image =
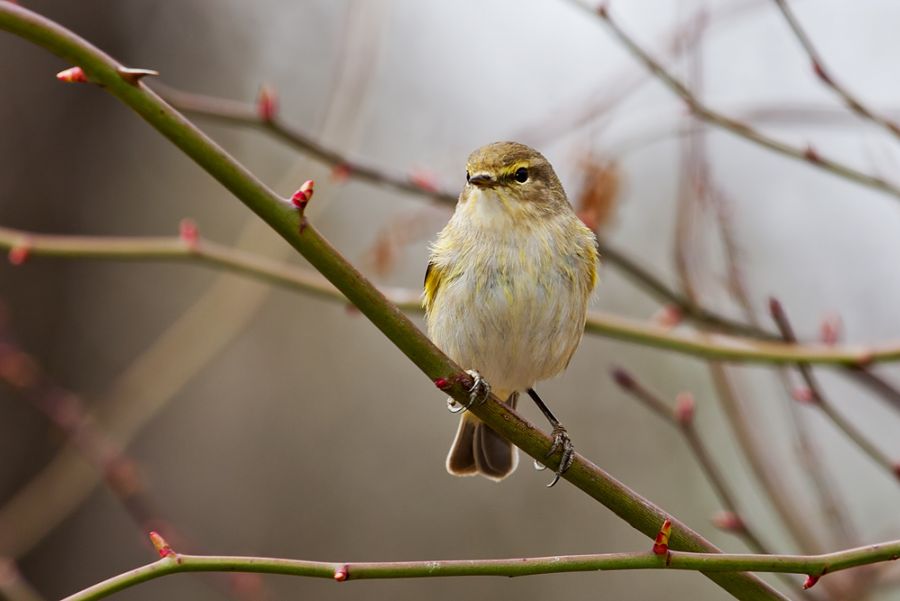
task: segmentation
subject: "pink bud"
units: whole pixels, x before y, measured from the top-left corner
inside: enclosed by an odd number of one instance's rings
[[[683,314],[680,308],[674,305],[670,304],[662,307],[651,319],[663,327],[670,328],[677,326],[683,319]]]
[[[733,532],[743,532],[745,529],[745,525],[740,516],[733,512],[729,511],[722,511],[713,516],[712,521],[713,525],[722,530]]]
[[[836,313],[828,313],[823,318],[820,327],[820,337],[822,342],[827,345],[836,345],[842,337],[843,325],[840,315]]]
[[[690,424],[693,419],[695,411],[695,401],[693,395],[689,392],[682,392],[677,395],[676,398],[674,413],[675,417],[679,424],[685,426]]]
[[[88,81],[86,76],[81,67],[71,67],[56,74],[57,79],[66,83],[85,83]]]
[[[11,248],[8,252],[8,259],[10,263],[15,266],[20,266],[26,262],[30,255],[30,246],[26,243],[22,243]]]
[[[350,166],[344,163],[340,163],[333,166],[331,174],[332,179],[336,182],[341,183],[347,180],[352,175],[352,170]]]
[[[801,403],[810,404],[814,402],[813,394],[812,390],[806,386],[800,386],[793,389],[791,393],[793,399]]]
[[[158,553],[162,557],[174,556],[176,555],[174,551],[160,534],[155,531],[149,531],[149,537],[151,542]]]
[[[271,122],[277,117],[278,101],[276,90],[268,85],[261,85],[257,98],[257,111],[260,119],[266,122]]]
[[[816,584],[819,580],[819,576],[809,575],[801,587],[805,590],[810,588]]]
[[[436,179],[433,173],[420,169],[416,169],[409,176],[409,181],[418,188],[426,192],[437,192],[437,186]]]
[[[349,576],[348,566],[344,565],[336,569],[335,569],[333,577],[335,581],[342,582],[348,580]]]
[[[313,195],[314,191],[314,180],[307,180],[294,194],[291,199],[291,201],[298,209],[303,210]]]
[[[199,238],[199,232],[196,223],[190,218],[181,219],[179,231],[179,236],[184,243],[192,250],[196,248]]]

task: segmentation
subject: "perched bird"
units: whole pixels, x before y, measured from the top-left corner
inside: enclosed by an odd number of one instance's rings
[[[599,259],[594,234],[577,218],[549,161],[533,148],[514,142],[497,142],[475,150],[468,158],[465,184],[452,217],[433,244],[425,278],[423,299],[429,336],[447,355],[474,375],[477,386],[486,384],[500,398],[514,407],[519,393],[526,390],[553,426],[554,451],[563,452],[552,486],[571,463],[574,451],[566,431],[534,391],[535,382],[553,377],[566,368],[582,337],[589,298],[596,282]],[[446,463],[447,470],[458,477],[479,474],[498,482],[515,470],[518,460],[516,449],[470,413],[464,412]]]

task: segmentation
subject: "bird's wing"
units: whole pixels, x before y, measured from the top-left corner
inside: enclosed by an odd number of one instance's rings
[[[426,311],[430,311],[441,285],[443,278],[443,270],[433,262],[429,262],[426,271],[424,281],[424,286],[423,305]]]

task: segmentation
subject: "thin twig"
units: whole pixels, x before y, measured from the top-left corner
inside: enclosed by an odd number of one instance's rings
[[[170,540],[178,541],[178,546],[188,546],[188,539],[168,520],[163,517],[159,507],[149,492],[139,464],[120,445],[104,432],[94,417],[88,412],[79,396],[55,383],[32,355],[26,353],[8,333],[0,332],[0,381],[43,414],[66,435],[67,439],[103,478],[108,488],[118,500],[141,532],[156,530],[163,531]],[[222,592],[231,593],[238,598],[249,598],[239,593],[241,589],[224,580],[218,579],[208,582]],[[254,583],[253,591],[261,591],[262,582]],[[0,564],[0,582],[4,568]],[[0,586],[0,599],[4,593]]]
[[[679,79],[670,72],[619,26],[605,6],[595,10],[576,0],[569,0],[572,4],[603,21],[626,48],[637,59],[674,93],[685,102],[694,115],[706,122],[721,128],[758,145],[845,179],[888,194],[900,199],[900,187],[880,177],[870,174],[838,161],[825,157],[810,147],[800,148],[768,136],[750,126],[749,124],[711,109],[704,103]]]
[[[0,248],[22,249],[27,255],[92,259],[136,261],[187,261],[207,264],[283,287],[312,294],[332,300],[347,300],[343,294],[323,277],[310,271],[261,257],[248,252],[230,248],[202,238],[189,242],[177,237],[101,237],[43,234],[0,227]],[[676,332],[664,326],[598,311],[591,311],[588,315],[585,332],[619,340],[720,361],[754,362],[780,364],[807,363],[856,366],[862,363],[891,362],[900,360],[900,343],[887,343],[875,346],[804,345],[729,336],[701,336]],[[384,288],[381,292],[396,306],[406,311],[421,311],[420,291],[401,288]]]
[[[311,135],[285,122],[276,115],[271,118],[261,116],[256,106],[249,103],[180,90],[154,81],[153,88],[173,107],[185,113],[233,125],[256,128],[269,133],[289,145],[333,167],[339,177],[354,177],[406,193],[422,195],[442,203],[451,205],[457,203],[458,195],[432,187],[429,183],[412,176],[393,173],[386,169],[374,166],[359,159],[353,159],[340,152],[321,143]]]
[[[649,552],[477,560],[449,560],[394,562],[364,562],[342,563],[255,557],[197,556],[172,553],[157,561],[121,574],[68,597],[62,601],[93,601],[149,580],[180,572],[213,571],[235,571],[276,574],[332,579],[340,582],[349,580],[479,576],[497,576],[512,577],[556,573],[613,570],[665,569],[700,571],[710,573],[751,571],[758,572],[807,574],[811,585],[822,575],[868,564],[896,560],[900,554],[900,541],[891,541],[828,554],[807,556],[792,555],[715,554],[672,551],[662,555]]]
[[[730,489],[726,479],[712,459],[712,456],[696,429],[692,417],[680,415],[656,393],[648,388],[624,368],[614,367],[612,371],[613,380],[618,384],[620,388],[641,402],[671,425],[677,428],[684,438],[722,505],[727,511],[737,517],[738,527],[729,530],[743,539],[752,550],[766,555],[771,553],[757,535],[746,523],[738,506],[735,495]]]
[[[797,39],[810,59],[814,72],[820,81],[840,97],[849,109],[863,119],[867,120],[883,128],[896,138],[900,139],[900,126],[893,120],[870,109],[852,92],[837,81],[826,67],[818,51],[805,31],[800,24],[786,0],[774,0]]]
[[[863,433],[836,410],[833,404],[824,394],[808,363],[799,362],[797,367],[810,393],[810,401],[816,406],[849,438],[866,454],[874,461],[895,477],[900,477],[900,462],[894,462]],[[770,303],[770,309],[773,319],[778,326],[786,342],[795,343],[797,339],[783,306],[777,299],[771,298]]]

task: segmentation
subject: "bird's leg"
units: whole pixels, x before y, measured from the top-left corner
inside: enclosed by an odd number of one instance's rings
[[[558,482],[562,474],[568,470],[574,460],[574,446],[568,434],[566,429],[552,413],[532,387],[527,390],[528,394],[550,423],[552,427],[551,435],[553,440],[551,447],[545,456],[548,457],[559,451],[561,452],[560,462],[553,479],[547,486],[552,487]]]
[[[489,384],[481,375],[477,370],[466,370],[466,372],[472,379],[472,384],[468,391],[469,393],[469,400],[465,405],[461,405],[452,398],[448,399],[448,410],[452,413],[459,413],[469,408],[473,405],[482,403],[487,399],[491,392],[491,388]]]

